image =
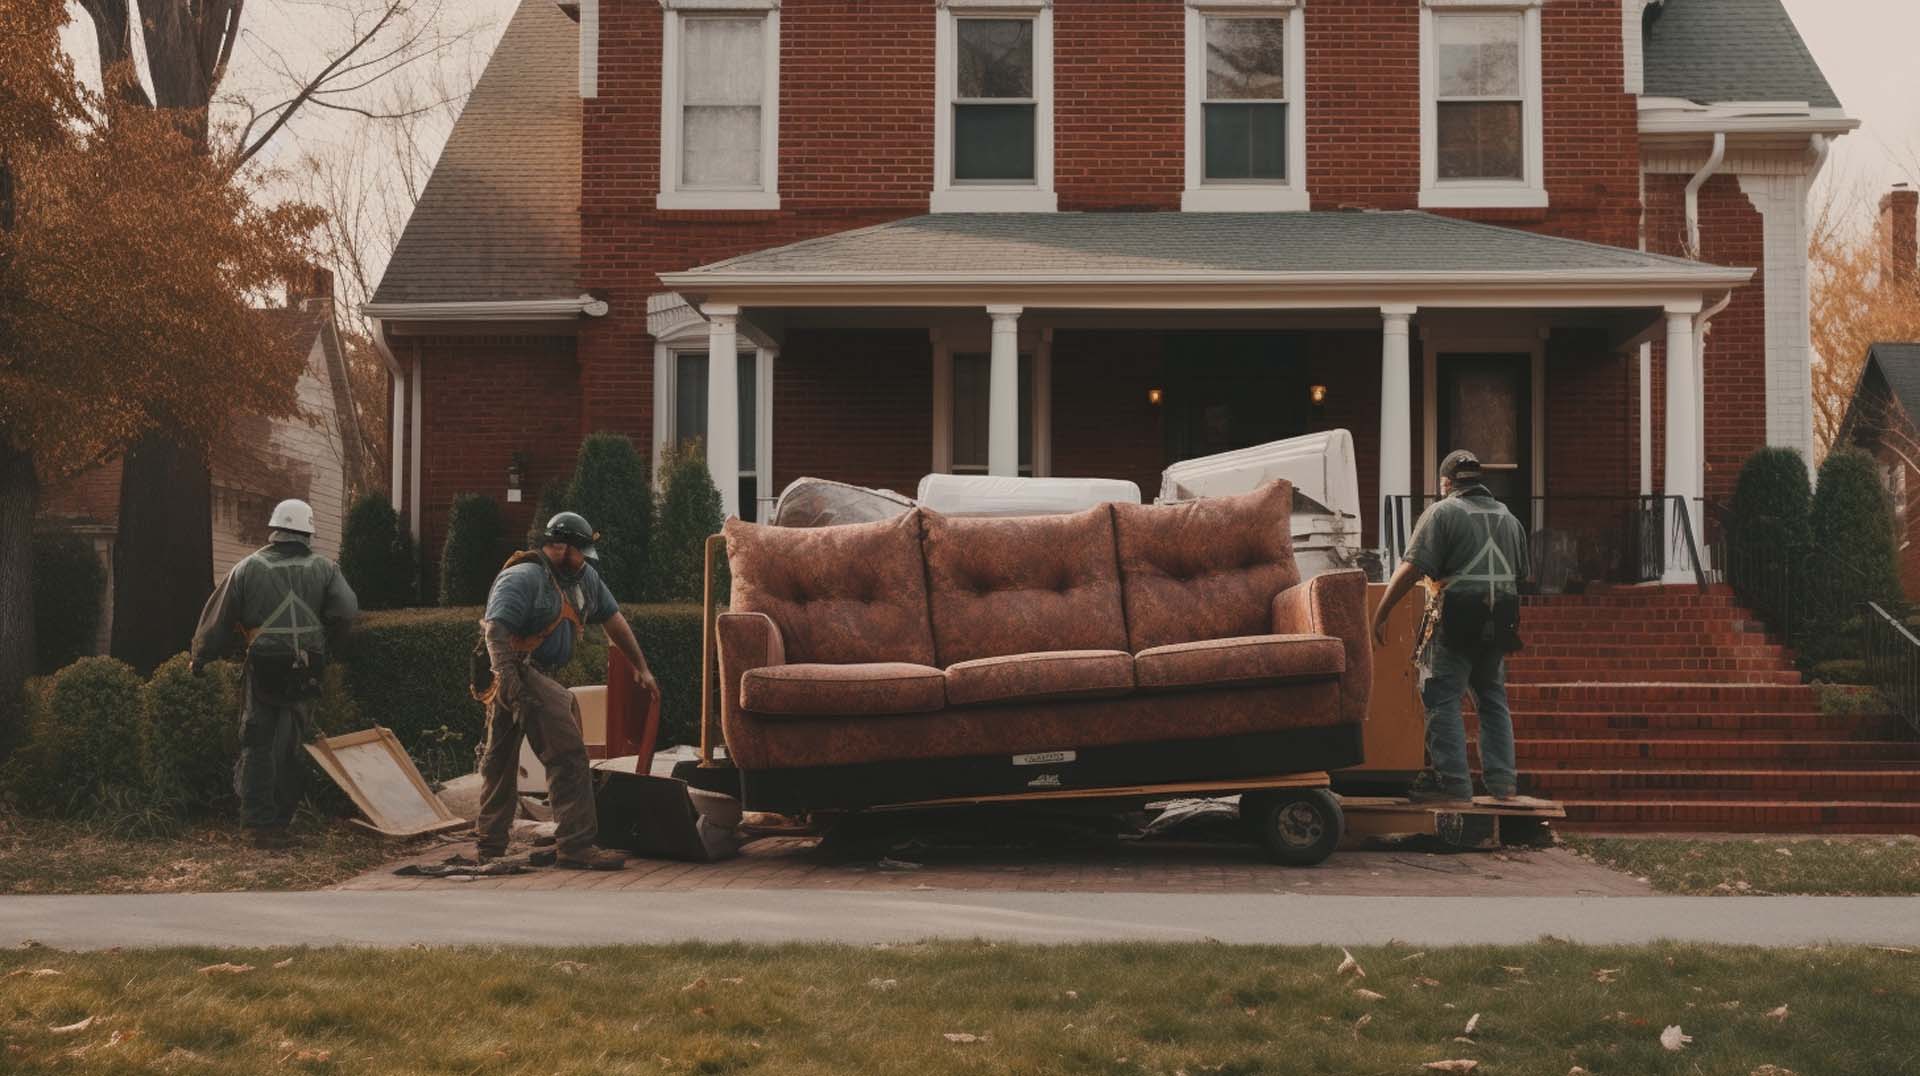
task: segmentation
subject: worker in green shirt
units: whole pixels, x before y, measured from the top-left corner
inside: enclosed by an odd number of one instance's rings
[[[1438,620],[1417,645],[1430,767],[1415,779],[1409,798],[1424,803],[1468,803],[1473,794],[1462,711],[1462,699],[1469,690],[1475,697],[1484,783],[1489,793],[1500,800],[1514,797],[1517,789],[1513,735],[1505,688],[1505,655],[1518,648],[1519,583],[1529,575],[1527,536],[1520,522],[1481,482],[1482,467],[1472,451],[1451,452],[1440,465],[1440,498],[1419,520],[1407,549],[1377,609],[1373,625],[1376,642],[1384,646],[1388,614],[1415,584],[1426,579],[1439,588],[1438,598],[1430,600],[1429,618]]]

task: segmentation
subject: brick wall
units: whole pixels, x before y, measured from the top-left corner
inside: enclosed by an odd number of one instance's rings
[[[913,496],[920,478],[931,469],[932,356],[928,333],[921,331],[793,332],[778,360],[774,397],[774,494],[798,476],[811,476],[894,490]]]
[[[1163,369],[1163,339],[1159,334],[1136,332],[1060,332],[1055,333],[1052,354],[1052,473],[1058,476],[1119,478],[1134,481],[1147,501],[1158,494],[1166,454],[1162,410],[1149,402],[1149,389],[1166,387]]]

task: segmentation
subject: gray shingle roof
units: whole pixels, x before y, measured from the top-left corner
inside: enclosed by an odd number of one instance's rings
[[[1815,107],[1840,108],[1841,104],[1779,0],[1666,0],[1650,11],[1645,33],[1645,92],[1651,96],[1674,97],[1705,103],[1744,101],[1804,101]]]
[[[578,90],[578,27],[550,0],[522,0],[462,111],[372,299],[375,303],[476,301],[567,298],[579,295],[581,112]]]
[[[1920,343],[1900,343],[1882,342],[1873,344],[1869,353],[1870,363],[1879,370],[1888,387],[1909,415],[1920,416]]]
[[[759,251],[690,270],[687,276],[892,274],[907,277],[1064,273],[1091,276],[1229,273],[1487,273],[1650,270],[1685,275],[1726,271],[1682,259],[1410,211],[1384,212],[1218,213],[1155,212],[975,213],[923,215]]]

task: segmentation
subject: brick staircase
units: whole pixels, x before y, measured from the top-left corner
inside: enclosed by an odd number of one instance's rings
[[[1788,650],[1769,637],[1726,587],[1646,587],[1527,599],[1521,622],[1527,649],[1509,659],[1508,682],[1522,792],[1558,799],[1567,809],[1565,828],[1597,831],[1920,832],[1920,747],[1897,718],[1884,714],[1823,715],[1813,688],[1802,683]]]

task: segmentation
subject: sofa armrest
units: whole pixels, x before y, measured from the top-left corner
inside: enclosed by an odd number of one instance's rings
[[[1367,606],[1367,582],[1365,572],[1357,570],[1322,574],[1279,593],[1273,601],[1273,632],[1277,634],[1311,634],[1339,638],[1344,646],[1346,665],[1341,681],[1343,720],[1358,723],[1366,718],[1372,683],[1373,651]]]
[[[757,752],[754,731],[748,726],[741,705],[743,678],[750,670],[785,664],[784,643],[778,626],[767,614],[726,612],[719,615],[716,622],[722,730],[728,747],[730,759],[738,766],[748,766]]]

